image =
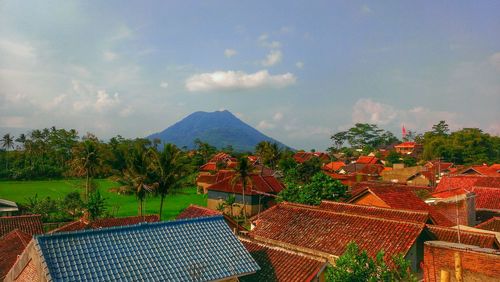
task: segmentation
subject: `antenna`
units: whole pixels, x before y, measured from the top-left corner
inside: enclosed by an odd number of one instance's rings
[[[457,231],[458,242],[459,244],[461,243],[460,230],[459,218],[458,203],[458,196],[459,195],[455,194],[456,212]]]

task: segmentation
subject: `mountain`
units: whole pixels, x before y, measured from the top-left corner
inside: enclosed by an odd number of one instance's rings
[[[224,111],[206,112],[195,112],[161,132],[150,135],[147,138],[152,140],[156,138],[160,139],[163,143],[172,143],[180,147],[185,146],[190,149],[195,148],[194,140],[198,139],[220,149],[230,145],[237,151],[253,151],[258,142],[265,141],[275,142],[282,147],[287,147],[287,146],[265,135],[239,119],[227,110]]]

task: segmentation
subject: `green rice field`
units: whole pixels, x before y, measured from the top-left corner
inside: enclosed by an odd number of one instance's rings
[[[75,191],[84,192],[83,180],[49,180],[47,181],[0,181],[0,199],[4,199],[20,203],[27,202],[27,199],[37,195],[39,199],[50,197],[54,199],[61,199],[70,192]],[[101,179],[96,181],[100,190],[101,194],[106,200],[108,210],[116,217],[129,216],[133,216],[138,214],[138,202],[134,195],[121,195],[109,191],[110,188],[117,186],[117,183],[106,179]],[[206,206],[206,195],[200,195],[196,193],[196,187],[181,189],[174,194],[166,196],[164,204],[162,218],[164,220],[172,219],[190,204]],[[158,214],[160,202],[160,198],[151,196],[144,201],[145,214]]]

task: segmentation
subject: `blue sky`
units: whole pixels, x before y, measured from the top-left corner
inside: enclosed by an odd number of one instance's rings
[[[329,146],[331,133],[351,127],[355,122],[371,122],[399,134],[402,123],[408,129],[422,133],[440,120],[446,120],[452,128],[477,127],[494,134],[500,133],[500,1],[495,1],[366,1],[82,1],[0,1],[0,133],[18,133],[28,129],[54,126],[78,129],[81,133],[92,132],[105,139],[118,134],[128,137],[140,137],[163,129],[194,111],[229,110],[264,133],[296,148],[323,149]]]

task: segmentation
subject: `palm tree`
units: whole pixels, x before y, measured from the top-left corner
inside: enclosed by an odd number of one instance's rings
[[[135,148],[130,151],[126,163],[127,163],[126,168],[123,173],[123,177],[119,180],[125,183],[124,187],[125,186],[133,189],[136,196],[139,202],[138,211],[139,215],[143,217],[143,203],[147,195],[147,193],[152,191],[151,177],[148,166],[149,166],[149,156],[148,152],[144,146],[137,144]]]
[[[8,133],[4,135],[1,141],[2,141],[2,147],[6,149],[6,170],[8,170],[8,158],[7,153],[9,150],[10,149],[14,147],[14,141],[12,136]]]
[[[71,166],[74,173],[78,176],[85,176],[86,180],[86,184],[85,186],[86,190],[85,195],[87,200],[89,199],[90,187],[90,182],[93,176],[95,176],[102,163],[99,153],[98,140],[93,138],[89,138],[80,143],[73,148],[73,158],[71,162]]]
[[[186,176],[188,172],[186,160],[182,151],[172,144],[165,144],[163,150],[159,151],[153,148],[150,150],[151,158],[151,167],[154,171],[155,189],[156,194],[161,197],[159,214],[161,219],[163,209],[164,199],[171,189],[178,187],[182,179]]]
[[[234,190],[234,187],[239,181],[242,185],[242,192],[243,210],[243,214],[244,220],[246,223],[246,207],[245,194],[245,190],[248,183],[250,186],[250,191],[252,188],[252,182],[250,176],[251,171],[251,167],[249,166],[247,156],[243,156],[239,159],[238,164],[235,173],[231,181]]]

